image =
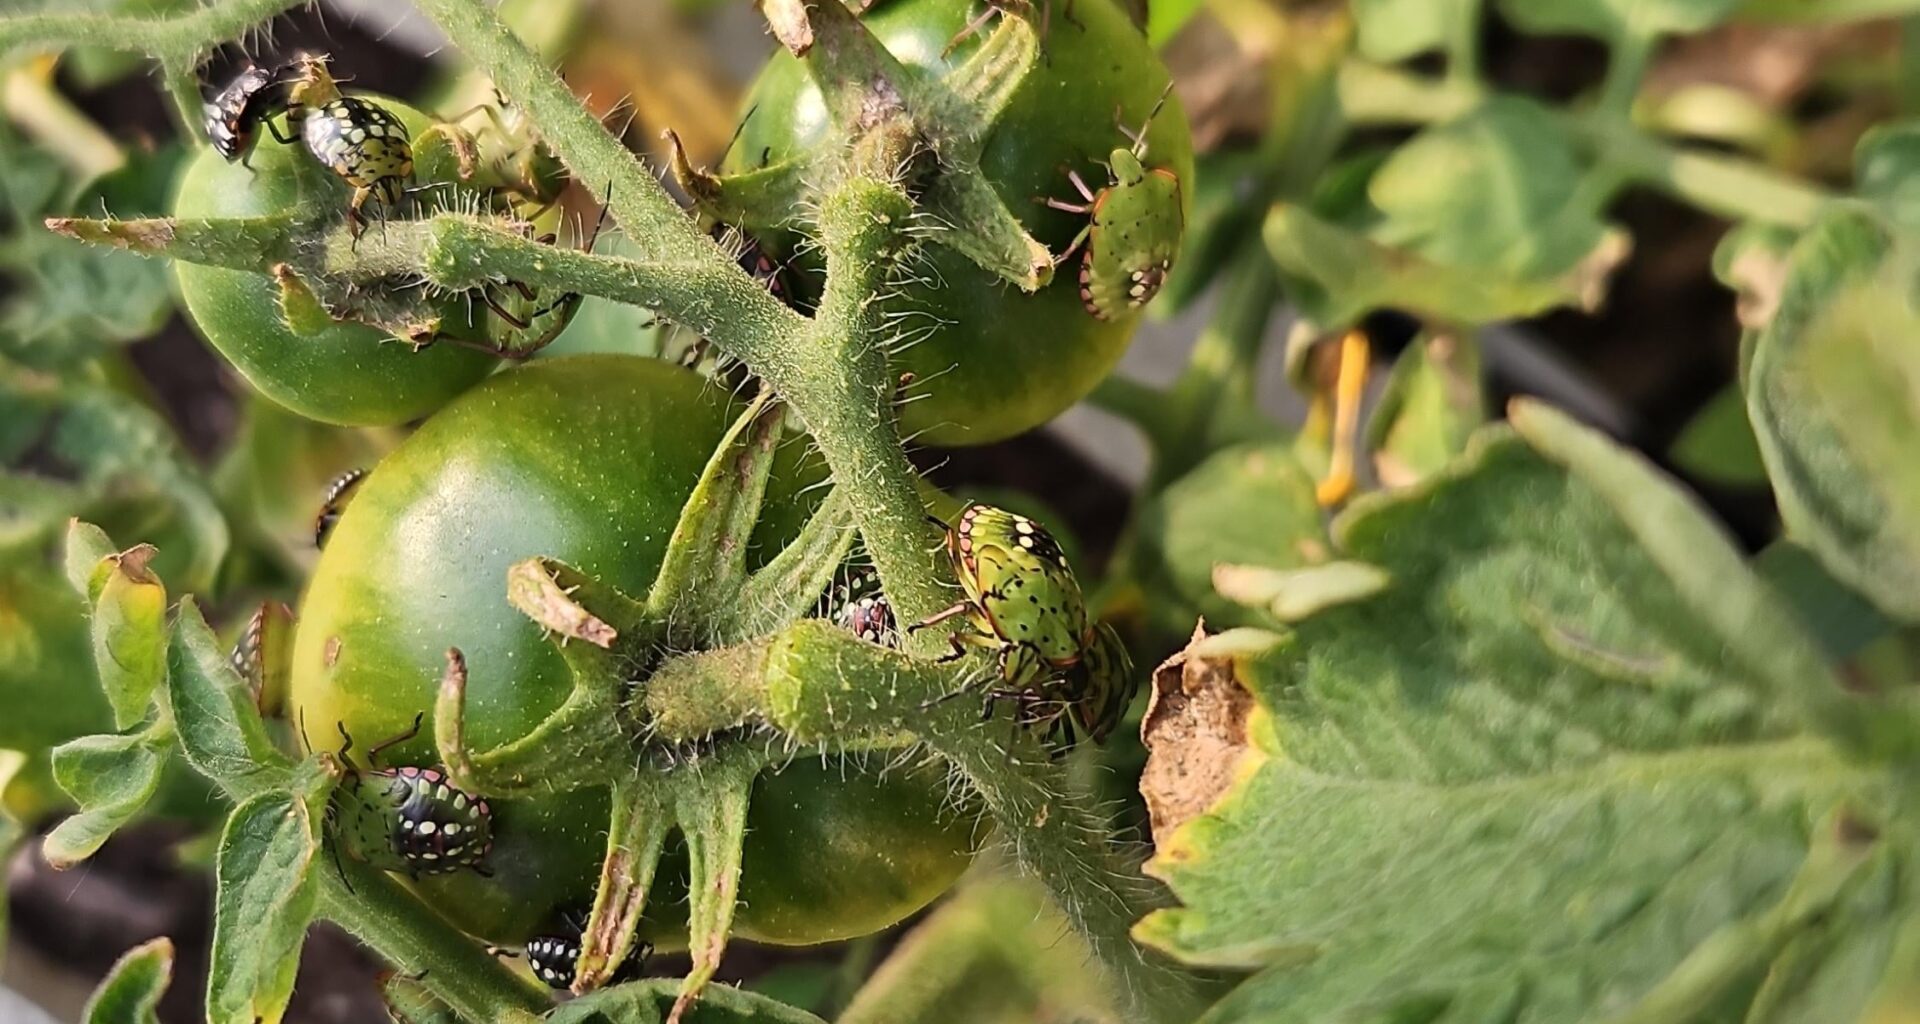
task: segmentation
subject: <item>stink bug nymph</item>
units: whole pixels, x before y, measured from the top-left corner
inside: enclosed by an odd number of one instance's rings
[[[881,588],[878,574],[869,568],[852,571],[831,589],[825,617],[867,642],[890,648],[899,648],[899,637],[896,620],[891,603]]]
[[[363,468],[354,468],[341,473],[330,482],[314,524],[314,544],[316,548],[323,548],[334,527],[338,522],[353,494],[357,490],[368,472]]]
[[[276,140],[284,144],[294,143],[297,138],[284,132],[270,119],[286,110],[291,82],[286,67],[270,69],[250,65],[203,106],[204,127],[210,143],[216,152],[228,162],[238,161],[247,166],[258,129],[263,123]]]
[[[582,949],[581,936],[585,929],[587,914],[577,911],[563,914],[564,933],[535,936],[526,943],[524,950],[533,973],[541,981],[553,989],[565,990],[572,987],[577,975],[577,965]],[[640,977],[653,952],[652,943],[641,940],[611,978],[615,983]]]
[[[413,737],[419,730],[419,715],[409,730],[370,749],[367,771],[356,770],[347,756],[353,741],[341,726],[343,744],[337,756],[350,775],[335,795],[337,843],[351,856],[381,870],[404,872],[413,876],[451,872],[465,867],[480,870],[479,863],[492,845],[492,811],[486,800],[454,787],[439,769],[410,766],[379,768],[379,752]]]
[[[1049,198],[1045,202],[1052,208],[1089,216],[1089,221],[1058,260],[1065,261],[1077,249],[1082,251],[1079,287],[1083,307],[1098,320],[1112,320],[1134,312],[1151,300],[1161,288],[1178,253],[1184,227],[1180,182],[1173,170],[1144,166],[1148,128],[1166,100],[1165,91],[1138,133],[1120,129],[1132,139],[1132,147],[1114,149],[1109,158],[1111,184],[1094,193],[1074,170],[1067,177],[1085,202],[1077,204]]]
[[[397,205],[413,172],[413,156],[407,128],[394,115],[376,103],[342,94],[320,58],[308,57],[300,60],[289,93],[290,118],[300,123],[302,139],[309,154],[354,189],[349,206],[349,220],[357,228],[364,222],[360,211],[369,199],[377,198],[384,206]]]

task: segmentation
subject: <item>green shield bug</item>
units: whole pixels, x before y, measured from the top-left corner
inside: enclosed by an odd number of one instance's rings
[[[1177,255],[1184,230],[1180,180],[1171,169],[1145,167],[1147,130],[1171,91],[1170,84],[1137,134],[1121,127],[1133,146],[1113,150],[1108,160],[1112,182],[1096,193],[1072,170],[1067,177],[1085,202],[1078,204],[1050,198],[1045,203],[1052,208],[1088,216],[1089,221],[1058,260],[1063,262],[1077,250],[1081,252],[1079,283],[1082,305],[1098,320],[1113,320],[1135,311],[1151,300],[1162,287]]]
[[[987,691],[987,714],[999,700],[1011,701],[1016,707],[1015,721],[1025,727],[1045,725],[1044,739],[1062,753],[1076,742],[1075,724],[1098,743],[1106,738],[1133,694],[1131,663],[1113,630],[1089,619],[1081,590],[1057,541],[1041,525],[1024,516],[992,506],[971,503],[962,513],[958,525],[947,529],[946,552],[966,596],[951,607],[908,628],[913,632],[959,616],[971,627],[950,635],[954,659],[971,647],[995,650],[1001,685]]]
[[[380,870],[403,872],[413,876],[451,872],[463,868],[483,870],[478,864],[492,846],[492,811],[486,800],[457,789],[438,769],[409,766],[382,768],[377,765],[380,751],[417,735],[421,718],[417,715],[411,729],[368,750],[368,770],[358,770],[347,757],[353,741],[341,725],[343,744],[337,756],[349,777],[336,793],[333,809],[336,841],[349,855]]]

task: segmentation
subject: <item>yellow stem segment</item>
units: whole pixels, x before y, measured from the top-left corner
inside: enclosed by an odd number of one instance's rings
[[[1370,344],[1364,332],[1356,327],[1342,337],[1335,391],[1334,423],[1327,475],[1317,485],[1316,496],[1321,506],[1330,507],[1343,503],[1351,494],[1355,485],[1355,461],[1361,410],[1370,363]]]

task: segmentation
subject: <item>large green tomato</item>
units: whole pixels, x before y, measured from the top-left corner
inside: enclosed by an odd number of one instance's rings
[[[266,397],[303,416],[334,424],[373,426],[400,424],[428,414],[487,375],[499,361],[490,354],[445,343],[419,350],[369,326],[342,323],[308,336],[296,335],[283,320],[279,285],[264,274],[178,262],[175,269],[186,308],[199,333]],[[299,145],[279,145],[264,128],[251,158],[252,169],[222,160],[211,148],[203,148],[184,174],[173,210],[181,218],[269,216],[313,204],[346,205],[347,189]],[[434,122],[428,115],[385,97],[371,97],[398,116],[417,140]],[[380,231],[377,220],[367,230]]]
[[[683,368],[637,356],[591,355],[538,361],[499,374],[433,416],[372,471],[334,528],[299,608],[292,680],[293,709],[317,747],[332,744],[337,722],[362,746],[401,733],[417,713],[431,711],[447,647],[458,646],[468,658],[468,742],[480,750],[520,737],[557,708],[572,687],[566,668],[541,631],[506,602],[508,567],[533,555],[557,558],[634,596],[647,593],[679,513],[737,407],[725,390]],[[942,811],[945,783],[938,774],[890,773],[881,777],[804,756],[755,785],[737,931],[748,938],[799,945],[863,934],[897,921],[944,891],[970,858],[971,824]],[[604,791],[586,791],[538,799],[496,801],[495,845],[487,860],[492,878],[465,872],[421,880],[433,903],[463,927],[494,942],[517,943],[552,923],[556,912],[588,905],[604,849],[609,807]],[[757,558],[769,557],[800,528],[809,506],[800,496],[819,471],[800,464],[804,444],[794,441],[776,464],[755,545]],[[390,751],[390,764],[431,764],[431,738],[423,735]],[[683,910],[664,891],[648,903],[664,931]],[[661,880],[683,869],[664,863]]]
[[[966,445],[993,442],[1042,424],[1087,394],[1118,360],[1137,325],[1139,313],[1104,322],[1089,314],[1079,299],[1080,254],[1059,266],[1052,284],[1028,296],[936,242],[925,247],[927,264],[918,275],[924,283],[906,288],[888,304],[905,329],[938,325],[897,354],[899,368],[915,373],[923,398],[905,405],[903,430],[935,445]],[[1116,124],[1116,110],[1128,129],[1138,129],[1169,83],[1169,74],[1141,34],[1111,0],[1055,1],[1043,52],[987,140],[981,167],[1005,204],[1054,254],[1062,254],[1088,219],[1043,206],[1044,197],[1081,203],[1065,176],[1070,167],[1097,191],[1110,181],[1105,163],[1113,149],[1129,145]],[[738,173],[832,142],[820,93],[803,63],[783,51],[772,59],[743,103],[746,121],[722,171]],[[862,17],[868,28],[906,65],[942,76],[979,46],[970,40],[945,59],[940,53],[975,13],[976,5],[948,0],[882,0]],[[1190,132],[1180,105],[1170,98],[1149,130],[1146,166],[1170,169],[1183,184],[1193,180]],[[789,254],[796,244],[791,238],[769,238],[772,251]]]

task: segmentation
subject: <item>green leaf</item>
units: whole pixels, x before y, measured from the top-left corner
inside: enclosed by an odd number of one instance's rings
[[[1920,376],[1910,346],[1920,326],[1913,295],[1920,247],[1896,238],[1865,213],[1845,210],[1833,213],[1809,231],[1793,249],[1777,314],[1755,341],[1745,381],[1748,407],[1789,536],[1812,551],[1839,580],[1871,597],[1884,611],[1909,622],[1920,618],[1920,485],[1901,440],[1911,441],[1920,411]]]
[[[221,651],[196,602],[189,596],[181,600],[168,653],[168,694],[183,753],[199,772],[235,795],[251,794],[284,781],[293,762],[271,742],[252,697]]]
[[[1501,12],[1522,31],[1540,34],[1584,34],[1616,42],[1626,39],[1649,39],[1658,35],[1696,33],[1712,27],[1729,18],[1742,0],[1501,0]]]
[[[1357,30],[1357,46],[1362,54],[1376,61],[1397,62],[1429,51],[1443,48],[1462,31],[1477,31],[1481,15],[1480,0],[1354,0],[1353,15]]]
[[[1896,812],[1892,774],[1858,762],[1817,736],[1843,693],[1806,637],[1698,506],[1639,459],[1541,406],[1518,406],[1514,426],[1483,431],[1456,466],[1411,490],[1360,500],[1335,526],[1342,554],[1386,568],[1393,582],[1372,598],[1328,608],[1267,649],[1214,657],[1257,706],[1242,728],[1249,748],[1225,795],[1158,840],[1150,871],[1168,882],[1185,906],[1144,918],[1135,935],[1189,963],[1260,971],[1203,1018],[1209,1024],[1340,1020],[1663,1021],[1740,1019],[1759,979],[1817,927],[1822,914],[1883,893],[1885,859],[1912,855],[1886,829]],[[1834,986],[1833,1021],[1852,1019],[1886,961],[1885,948],[1855,952],[1866,981]]]
[[[1851,657],[1894,628],[1892,623],[1869,601],[1831,576],[1810,551],[1784,538],[1768,546],[1755,559],[1754,568],[1789,605],[1831,658],[1837,660]]]
[[[1435,262],[1501,274],[1519,280],[1556,277],[1568,273],[1601,243],[1606,230],[1598,215],[1612,187],[1588,171],[1575,142],[1552,111],[1529,99],[1502,97],[1489,100],[1458,119],[1428,128],[1398,149],[1370,180],[1369,197],[1386,217],[1371,233],[1386,245],[1408,248]]]
[[[1742,21],[1754,21],[1788,23],[1839,24],[1879,18],[1887,18],[1920,12],[1920,0],[1820,0],[1816,3],[1805,0],[1740,0],[1738,16]]]
[[[1376,478],[1387,487],[1406,486],[1436,473],[1464,450],[1469,436],[1487,420],[1487,401],[1483,384],[1479,343],[1470,331],[1426,333],[1407,348],[1397,360],[1367,428],[1367,448],[1374,463]]]
[[[1579,269],[1558,277],[1513,277],[1480,269],[1452,266],[1390,247],[1316,216],[1300,206],[1278,205],[1266,218],[1264,233],[1268,250],[1283,271],[1294,278],[1288,289],[1319,332],[1333,332],[1351,325],[1373,310],[1392,307],[1439,323],[1471,325],[1537,314],[1558,306],[1589,306],[1597,297],[1597,286],[1624,254],[1617,236],[1604,236]]]
[[[1872,200],[1895,222],[1909,229],[1920,228],[1920,121],[1902,121],[1878,125],[1866,132],[1856,147],[1854,157],[1856,189],[1861,196]]]
[[[188,591],[210,590],[231,542],[227,520],[202,473],[163,418],[140,402],[108,386],[78,381],[63,381],[23,371],[0,359],[0,457],[17,460],[32,444],[38,461],[59,471],[85,493],[88,504],[75,511],[87,518],[112,524],[116,515],[140,537],[160,543],[167,550],[162,573]],[[7,444],[9,431],[18,431],[18,448]]]
[[[79,811],[61,822],[47,837],[42,855],[56,869],[68,868],[92,855],[109,837],[142,810],[157,790],[165,764],[170,730],[157,724],[132,735],[100,735],[81,737],[54,749],[52,756],[54,777],[79,805]]]
[[[32,224],[0,243],[0,266],[24,285],[0,314],[0,352],[33,367],[57,370],[71,368],[116,346],[152,335],[164,325],[174,305],[167,263],[54,235],[39,226],[37,211],[21,220]],[[129,163],[80,189],[70,202],[62,202],[61,211],[96,216],[109,209],[118,217],[162,213],[169,203],[174,172],[184,151],[175,145],[148,152],[132,151]],[[0,148],[19,144],[0,142]]]
[[[96,576],[102,563],[113,556],[119,550],[105,532],[93,524],[74,518],[69,524],[64,551],[64,567],[68,580],[75,590],[91,604],[97,594],[95,587]]]
[[[1115,1012],[1113,989],[1093,966],[1087,949],[1032,880],[1008,878],[1002,873],[982,873],[978,881],[964,887],[908,933],[859,991],[836,1024],[897,1024],[901,1022],[961,1021],[1000,1024],[1047,1020],[1069,1020],[1082,1024],[1109,1024],[1124,1019]]]
[[[153,694],[165,677],[167,596],[163,582],[147,568],[156,550],[150,545],[139,545],[105,560],[106,574],[98,583],[92,611],[91,632],[97,672],[114,713],[116,728],[127,729],[147,715]]]
[[[647,979],[604,989],[563,1004],[544,1018],[550,1024],[663,1024],[675,1000],[677,983],[671,979]],[[724,985],[712,985],[680,1019],[686,1024],[825,1024],[817,1016],[762,996]]]
[[[171,978],[174,950],[171,940],[163,936],[139,945],[122,955],[89,998],[82,1016],[83,1024],[159,1024],[158,1005]]]
[[[1669,456],[1677,467],[1699,478],[1722,485],[1746,487],[1764,486],[1767,481],[1766,469],[1747,414],[1745,396],[1737,385],[1729,385],[1698,411],[1683,429],[1670,448]]]
[[[1216,453],[1143,506],[1137,519],[1137,573],[1153,598],[1149,611],[1158,627],[1178,637],[1190,632],[1197,616],[1216,626],[1267,623],[1268,618],[1215,591],[1215,567],[1226,564],[1288,569],[1314,564],[1328,558],[1329,546],[1312,480],[1284,441],[1243,445]]]
[[[302,793],[261,792],[235,808],[222,836],[216,869],[217,890],[206,1008],[209,1024],[277,1024],[290,998],[305,934],[313,915],[316,891],[310,876],[321,847],[321,829],[330,787],[319,783],[317,771]]]
[[[1203,0],[1161,0],[1148,6],[1146,32],[1149,43],[1157,49],[1162,47],[1177,35],[1179,31],[1205,7]]]

